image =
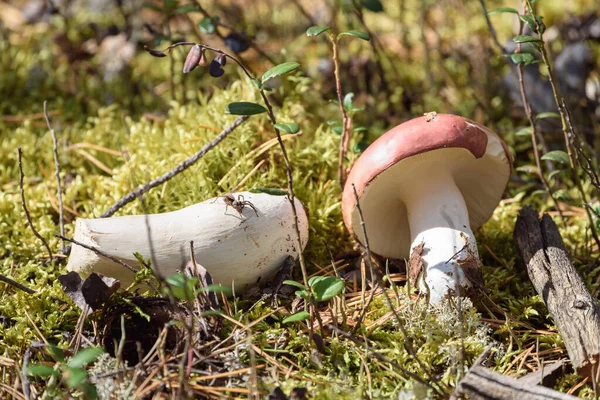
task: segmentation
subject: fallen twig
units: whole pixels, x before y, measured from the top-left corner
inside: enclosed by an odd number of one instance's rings
[[[26,205],[23,182],[24,180],[24,175],[22,165],[22,150],[20,146],[18,149],[18,162],[20,174],[19,184],[20,188],[21,198],[23,208],[30,227],[36,237],[38,237],[46,248],[49,255],[49,263],[53,260],[52,250],[47,242],[35,228],[32,222],[31,217]]]
[[[143,186],[127,194],[115,203],[99,217],[104,218],[111,216],[124,206],[139,197],[153,188],[159,186],[190,167],[225,138],[247,119],[250,117],[246,116],[240,116],[230,125],[221,131],[213,140],[208,143],[199,151],[192,156],[182,162],[173,169],[159,177],[149,182]]]
[[[549,215],[545,214],[540,222],[537,212],[527,206],[520,213],[515,226],[514,237],[518,249],[534,287],[545,303],[563,339],[571,362],[581,375],[588,376],[593,380],[600,361],[600,306],[595,298],[590,294],[583,281],[571,263],[558,229]]]
[[[489,355],[491,351],[492,346],[490,344],[478,358],[458,386],[451,399],[457,399],[459,394],[464,395],[468,395],[469,399],[478,400],[510,400],[514,399],[527,400],[565,400],[576,399],[576,397],[538,385],[520,381],[516,379],[491,370],[482,365]]]
[[[138,269],[123,261],[96,248],[91,246],[89,246],[71,238],[68,238],[57,234],[55,236],[63,240],[74,244],[80,246],[97,254],[101,256],[109,259],[123,266],[131,271],[135,273],[138,272]]]
[[[36,291],[24,285],[9,278],[5,276],[0,274],[0,281],[4,282],[21,290],[29,294],[33,294],[37,292]]]

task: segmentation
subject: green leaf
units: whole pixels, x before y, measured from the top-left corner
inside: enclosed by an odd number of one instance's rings
[[[508,7],[504,7],[502,8],[501,8],[488,12],[488,15],[491,15],[503,13],[510,13],[519,14],[519,13],[516,9]]]
[[[69,368],[67,372],[67,376],[66,383],[68,387],[73,388],[78,387],[86,381],[88,377],[86,370],[82,368]]]
[[[337,135],[341,135],[343,131],[343,127],[341,126],[336,126],[332,128],[332,132],[336,134]]]
[[[170,290],[177,299],[186,301],[191,299],[195,296],[196,290],[196,286],[200,280],[196,277],[189,278],[183,274],[179,273],[166,277],[165,280],[169,287],[164,289],[167,294]]]
[[[286,133],[290,134],[294,134],[298,132],[299,130],[299,125],[294,122],[290,122],[292,123],[279,123],[274,125],[275,127],[276,128]]]
[[[276,77],[284,75],[293,71],[297,69],[300,65],[299,63],[291,61],[293,62],[286,62],[278,65],[270,69],[264,73],[261,79],[263,84],[267,81]]]
[[[133,254],[136,259],[141,266],[144,267],[150,268],[151,264],[151,260],[150,259],[146,260],[141,253],[137,252],[134,252]]]
[[[538,16],[540,15],[536,16],[536,21],[537,19],[540,28],[540,32],[538,32],[542,34],[546,32],[546,27],[543,21],[543,16]]]
[[[369,144],[369,143],[363,140],[360,140],[354,147],[354,151],[357,153],[361,153],[365,151],[368,148]]]
[[[235,115],[254,115],[263,113],[268,111],[266,108],[258,104],[250,102],[234,102],[236,103],[231,103],[226,106],[225,113]]]
[[[263,85],[260,80],[253,78],[251,81],[255,86],[256,87],[261,90],[270,90],[272,89],[267,86]]]
[[[294,286],[299,288],[302,289],[306,289],[306,287],[302,284],[298,282],[291,280],[286,280],[282,282],[284,283],[282,284]]]
[[[531,127],[525,127],[516,132],[516,134],[515,134],[517,137],[530,136],[532,131]]]
[[[201,33],[211,35],[209,34],[213,34],[216,30],[216,26],[212,18],[205,17],[199,22],[198,26],[201,32]],[[218,17],[214,17],[215,20]]]
[[[48,344],[48,350],[49,352],[56,361],[63,362],[65,361],[65,357],[64,352],[63,350],[52,344]]]
[[[252,193],[265,193],[270,195],[279,196],[284,196],[288,194],[289,193],[285,190],[274,188],[254,187],[248,190],[248,191]]]
[[[163,0],[163,4],[164,8],[168,10],[172,10],[176,8],[174,7],[177,7],[178,3],[179,0]]]
[[[342,293],[345,285],[343,280],[337,277],[331,276],[317,276],[312,278],[309,282],[314,296],[316,301],[327,301],[336,296]]]
[[[531,43],[538,44],[543,43],[541,39],[532,36],[524,35],[518,35],[513,38],[514,42],[519,44],[520,43]]]
[[[553,179],[554,177],[559,175],[560,173],[566,171],[564,170],[556,169],[558,170],[550,171],[547,175],[547,180],[549,181]]]
[[[527,65],[531,64],[535,59],[533,55],[529,53],[514,53],[509,55],[514,64],[525,63],[526,66]]]
[[[177,8],[174,10],[174,14],[184,14],[192,12],[197,12],[199,11],[196,6],[197,5],[191,4],[187,4]]]
[[[154,10],[162,13],[163,11],[164,10],[160,7],[156,5],[149,3],[143,3],[142,6],[142,8],[145,8]]]
[[[296,296],[304,299],[309,299],[310,295],[310,293],[305,289],[302,290],[294,292]]]
[[[570,165],[570,159],[567,153],[563,151],[559,150],[555,150],[549,152],[545,154],[540,158],[543,160],[548,160],[566,165]]]
[[[100,355],[104,353],[104,350],[100,347],[89,347],[79,351],[69,360],[68,365],[71,368],[81,368],[96,360]]]
[[[284,323],[297,322],[307,320],[310,316],[311,315],[307,312],[305,311],[301,311],[285,318],[282,322]]]
[[[352,111],[353,109],[353,101],[354,93],[350,92],[346,94],[343,100],[343,104],[344,108],[348,111]]]
[[[220,284],[212,284],[205,286],[201,287],[199,291],[202,292],[223,293],[227,296],[231,296],[233,293],[230,287]]]
[[[534,19],[531,15],[519,15],[519,19],[523,22],[527,24],[530,29],[534,32],[537,33],[537,28],[536,23]]]
[[[310,37],[315,37],[331,29],[327,26],[313,26],[309,28],[308,28],[306,32],[307,36]]]
[[[370,36],[366,33],[361,31],[355,30],[352,30],[348,31],[342,32],[338,34],[338,39],[342,36],[353,36],[359,38],[363,40],[368,41],[370,40]]]
[[[536,115],[536,121],[543,119],[554,118],[560,119],[560,114],[559,114],[555,112],[543,112]]]
[[[383,5],[380,0],[362,0],[361,3],[362,7],[363,7],[368,10],[374,12],[383,12],[384,10]]]
[[[201,313],[201,316],[205,317],[214,316],[220,316],[224,314],[223,311],[219,310],[208,310]]]
[[[54,374],[55,371],[53,367],[47,365],[41,364],[30,364],[27,368],[27,372],[29,375],[44,378],[48,377]]]

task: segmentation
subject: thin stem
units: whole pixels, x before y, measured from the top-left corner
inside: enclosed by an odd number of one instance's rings
[[[52,261],[53,259],[53,255],[50,247],[48,243],[40,233],[36,230],[34,226],[29,212],[27,208],[26,203],[24,191],[24,175],[22,165],[22,150],[20,146],[18,149],[18,163],[20,175],[19,183],[22,205],[29,225],[35,236],[41,240],[49,255],[49,260]]]
[[[201,5],[199,0],[194,0],[195,3],[198,9],[203,16],[211,20],[216,27],[215,33],[224,44],[226,43],[223,34],[219,31],[218,26],[221,25],[218,20],[209,14]],[[233,59],[245,70],[246,68],[250,69],[249,67],[245,67],[246,62],[242,56],[238,52],[234,52],[235,55],[240,61],[235,60],[232,56],[228,56]],[[224,52],[218,51],[222,54]],[[210,48],[205,46],[203,47]]]
[[[138,272],[138,269],[123,261],[118,258],[104,252],[92,246],[87,245],[78,241],[74,239],[65,237],[58,234],[54,236],[65,241],[70,242],[74,244],[82,247],[110,260],[123,266],[134,273]]]
[[[286,149],[279,130],[274,127],[278,143],[282,153],[286,167],[287,182],[288,190],[288,199],[291,205],[294,218],[294,227],[296,235],[296,244],[298,249],[299,259],[305,286],[308,287],[308,274],[305,261],[302,252],[301,238],[299,226],[298,216],[295,203],[295,195],[293,187],[293,182],[292,171]],[[222,54],[236,63],[242,70],[247,77],[252,80],[257,80],[249,70],[238,59],[219,49],[206,45],[193,42],[182,42],[172,45],[161,51],[149,50],[145,49],[154,53],[161,53],[170,52],[174,47],[181,46],[199,45],[202,47],[217,53]],[[261,89],[260,93],[264,103],[268,111],[267,113],[272,124],[277,124],[277,120],[273,111],[273,107],[269,101],[265,91]],[[240,123],[249,116],[238,117],[236,121],[241,120]]]
[[[343,103],[343,97],[340,74],[340,64],[338,46],[338,40],[332,32],[329,36],[332,44],[333,51],[334,73],[335,77],[336,89],[339,105],[342,116],[342,133],[340,139],[338,167],[338,181],[340,187],[340,191],[343,191],[346,177],[346,172],[344,168],[344,160],[347,154],[349,139],[349,131],[351,122]]]
[[[484,16],[486,20],[487,25],[493,40],[496,45],[500,50],[502,54],[506,54],[507,52],[506,48],[499,42],[496,32],[493,26],[489,17],[487,9],[485,5],[485,0],[479,0],[483,11]]]
[[[50,123],[50,122],[47,110],[47,101],[44,101],[43,106],[44,116],[48,127],[51,133],[53,141],[53,148],[55,167],[55,175],[57,182],[57,193],[59,205],[59,228],[61,236],[65,236],[64,225],[64,209],[62,195],[62,189],[60,175],[60,166],[58,154],[57,144],[57,140],[55,132]],[[64,251],[65,247],[65,243],[63,240],[62,251]]]
[[[16,281],[5,276],[0,274],[0,281],[8,284],[29,294],[34,294],[37,292],[36,291]]]
[[[536,26],[536,30],[541,43],[537,46],[541,54],[543,63],[546,65],[549,79],[552,89],[554,98],[560,114],[566,149],[569,157],[573,178],[580,194],[583,205],[587,203],[587,198],[578,170],[579,163],[573,152],[573,142],[576,136],[573,126],[568,123],[568,110],[563,98],[560,94],[554,76],[554,71],[545,47],[545,43],[543,40],[543,33],[544,29],[541,25],[539,20],[535,16],[531,0],[524,0],[524,5],[529,14],[533,16],[533,20]],[[600,238],[594,226],[594,217],[588,208],[584,207],[590,224],[592,236],[597,245],[600,246]]]
[[[111,216],[124,206],[149,191],[153,188],[161,185],[175,176],[184,171],[193,165],[203,156],[223,140],[240,125],[250,117],[247,116],[239,116],[232,124],[227,127],[212,140],[208,143],[199,151],[192,156],[182,162],[173,169],[159,177],[149,182],[143,186],[127,194],[115,203],[99,217],[103,218],[109,217]]]
[[[284,143],[281,136],[279,129],[274,127],[278,143],[282,153],[286,167],[287,182],[288,190],[288,198],[291,205],[294,218],[294,227],[296,235],[296,243],[298,250],[299,261],[303,277],[303,282],[306,287],[309,288],[308,281],[308,273],[302,250],[300,230],[299,229],[299,225],[298,216],[295,203],[295,195],[293,187],[293,179],[291,166]],[[267,107],[269,117],[273,125],[277,124],[277,121],[273,111],[272,106],[268,100],[264,90],[260,90],[261,95],[265,104]]]
[[[527,116],[531,129],[531,138],[535,162],[540,179],[553,202],[555,207],[559,214],[564,225],[565,222],[565,218],[557,200],[554,196],[554,192],[550,187],[549,183],[546,178],[543,171],[539,151],[537,139],[537,130],[530,103],[529,103],[524,83],[524,67],[523,63],[519,63],[517,66],[518,79],[519,83],[521,97],[523,104],[524,110]],[[522,34],[523,28],[523,23],[521,20],[520,23],[519,34]],[[521,53],[521,44],[518,43],[516,53]]]

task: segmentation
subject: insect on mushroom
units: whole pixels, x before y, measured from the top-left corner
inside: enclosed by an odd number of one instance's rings
[[[238,212],[243,217],[242,210],[247,206],[251,207],[254,211],[257,217],[259,216],[256,207],[249,201],[245,200],[243,195],[238,195],[237,201],[233,194],[229,193],[222,196],[218,196],[218,198],[223,198],[226,205],[225,214],[230,206]]]

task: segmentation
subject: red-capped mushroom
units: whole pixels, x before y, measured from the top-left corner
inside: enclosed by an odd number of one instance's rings
[[[503,194],[511,172],[511,158],[506,146],[498,136],[486,127],[460,116],[437,114],[410,120],[388,131],[368,147],[354,165],[348,177],[342,199],[343,218],[347,228],[363,244],[364,238],[352,185],[355,185],[363,214],[371,251],[387,258],[406,259],[415,251],[423,261],[419,282],[420,292],[429,293],[430,304],[441,303],[450,290],[472,286],[473,276],[481,276],[477,247],[472,229],[476,229],[488,220]]]

